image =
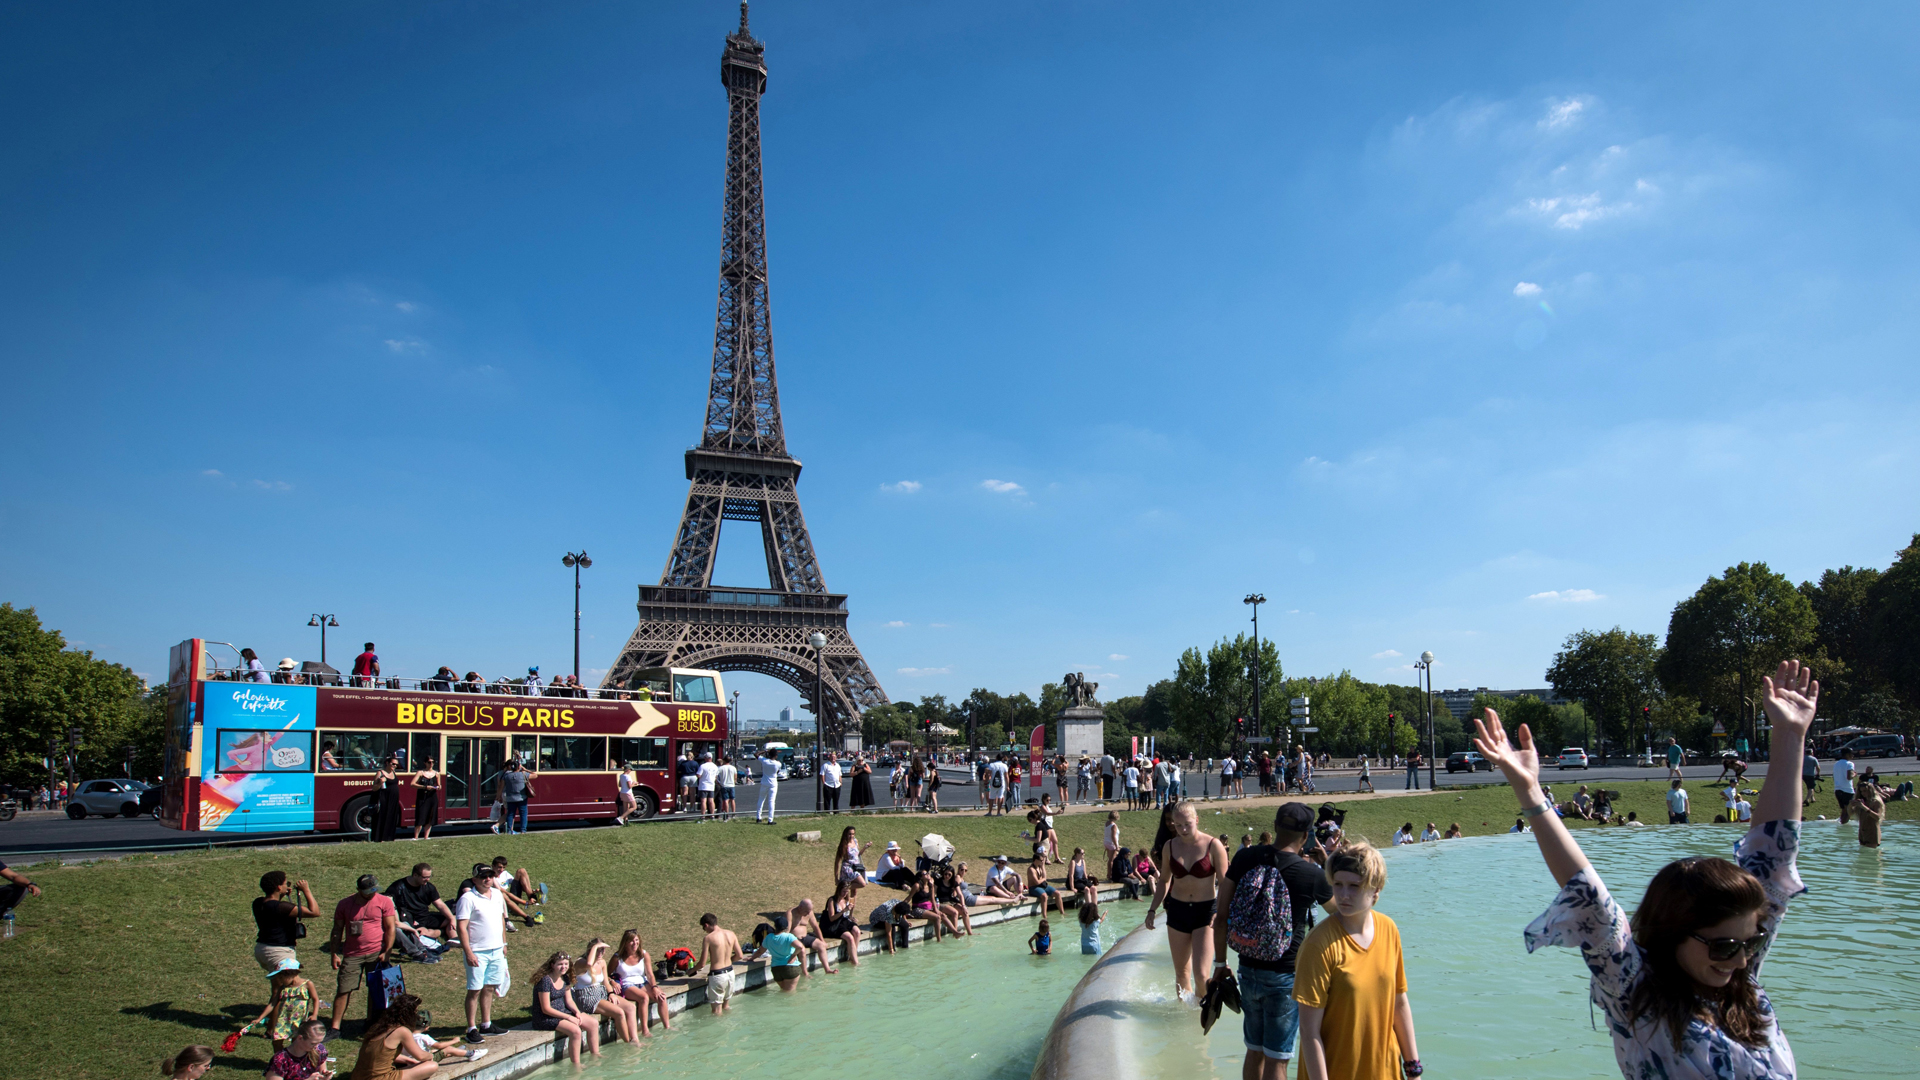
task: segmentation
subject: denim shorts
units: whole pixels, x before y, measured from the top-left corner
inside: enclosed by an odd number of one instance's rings
[[[1298,1008],[1292,994],[1295,977],[1292,973],[1243,967],[1237,972],[1242,1005],[1244,1042],[1248,1049],[1261,1051],[1265,1057],[1284,1061],[1291,1060],[1295,1054],[1298,1031]]]

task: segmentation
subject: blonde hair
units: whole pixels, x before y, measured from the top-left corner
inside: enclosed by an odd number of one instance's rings
[[[1387,872],[1384,860],[1379,851],[1363,838],[1354,838],[1328,859],[1324,872],[1327,880],[1331,885],[1337,872],[1353,873],[1360,877],[1364,888],[1376,892],[1384,888],[1387,881]]]

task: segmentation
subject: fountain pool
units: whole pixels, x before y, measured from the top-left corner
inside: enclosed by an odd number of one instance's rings
[[[932,1075],[948,1080],[1026,1080],[1062,1003],[1094,959],[1080,955],[1072,915],[1055,923],[1056,955],[1046,959],[1026,955],[1034,919],[982,930],[972,939],[920,945],[894,958],[874,956],[834,977],[817,973],[792,994],[763,991],[737,996],[731,1016],[686,1015],[672,1032],[638,1048],[612,1046],[597,1073],[607,1079],[777,1074],[785,1080],[856,1080]],[[1585,970],[1571,949],[1526,954],[1519,933],[1555,892],[1530,836],[1509,835],[1412,846],[1387,852],[1390,879],[1379,908],[1399,921],[1408,950],[1409,978],[1423,1056],[1436,1075],[1581,1080],[1618,1075],[1607,1037],[1589,1023]],[[1920,985],[1902,970],[1920,940],[1920,827],[1891,824],[1878,851],[1860,850],[1851,828],[1816,821],[1806,825],[1800,870],[1811,891],[1795,902],[1764,978],[1806,1078],[1879,1077],[1920,1050],[1912,1018],[1920,1013]],[[1242,1050],[1238,1017],[1230,1013],[1205,1037],[1192,1007],[1173,1001],[1171,971],[1157,947],[1152,961],[1128,965],[1130,1003],[1121,1054],[1143,1077],[1238,1077]],[[1602,875],[1630,905],[1660,864],[1687,854],[1724,854],[1737,834],[1731,827],[1695,826],[1582,831],[1580,838]],[[1109,903],[1108,942],[1139,924],[1144,904]]]

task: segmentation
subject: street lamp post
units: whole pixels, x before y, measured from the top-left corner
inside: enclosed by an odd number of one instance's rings
[[[578,684],[580,667],[580,570],[591,567],[592,561],[584,550],[577,553],[569,552],[564,555],[562,561],[564,566],[573,569],[575,581],[573,673],[573,681]]]
[[[1260,656],[1258,629],[1258,606],[1267,601],[1263,594],[1250,593],[1242,601],[1253,608],[1253,641],[1254,651],[1252,667],[1253,673],[1253,722],[1255,737],[1262,735],[1261,727]]]
[[[1437,748],[1432,705],[1432,666],[1435,655],[1430,651],[1424,651],[1416,666],[1424,675],[1425,716],[1429,737],[1429,752],[1428,756],[1429,776],[1429,790],[1433,790],[1435,782],[1435,756]]]
[[[825,635],[817,631],[809,636],[808,641],[815,651],[816,669],[816,683],[814,700],[816,723],[816,738],[814,774],[816,779],[816,812],[824,811],[824,792],[822,771],[820,766],[824,761],[825,736],[824,659]]]
[[[320,662],[326,665],[326,628],[339,626],[334,614],[312,614],[308,626],[319,628],[321,633],[321,651]]]

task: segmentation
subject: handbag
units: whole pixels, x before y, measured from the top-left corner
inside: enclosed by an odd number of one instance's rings
[[[292,933],[292,937],[296,940],[305,939],[308,935],[308,929],[303,920],[295,920],[295,924]]]

